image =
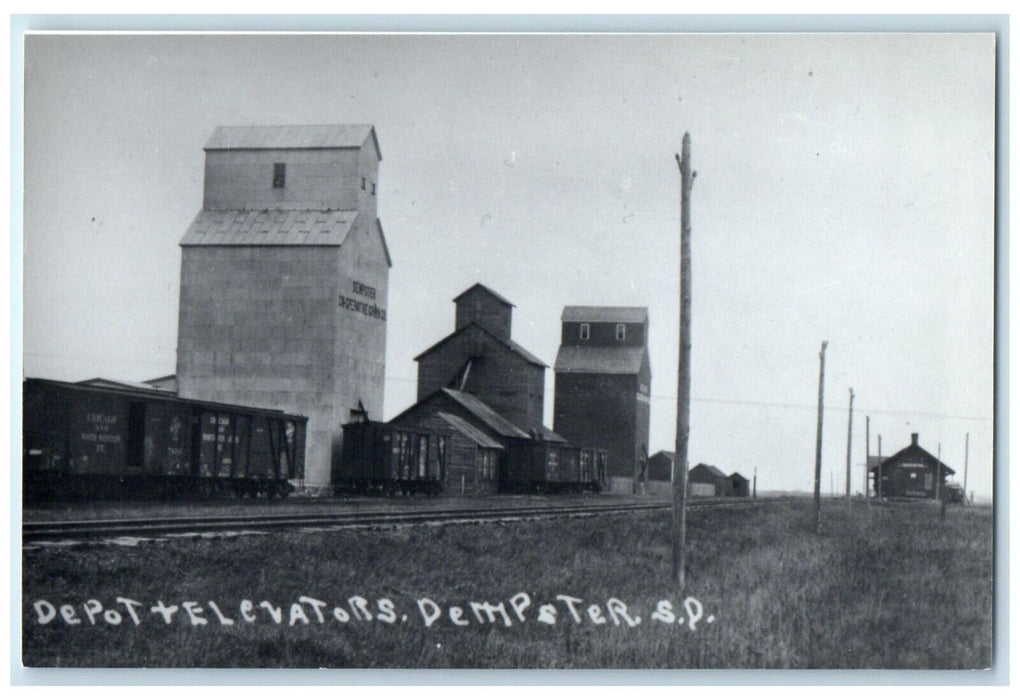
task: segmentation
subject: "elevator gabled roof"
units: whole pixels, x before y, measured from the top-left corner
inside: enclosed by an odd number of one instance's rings
[[[548,366],[534,355],[512,340],[501,338],[476,322],[472,321],[439,341],[412,359],[418,361],[437,350],[452,340],[463,334],[470,332],[480,332],[494,340],[529,363],[543,368]]]
[[[483,291],[500,302],[507,306],[514,307],[515,305],[504,297],[481,283],[476,283],[465,290],[453,299],[455,303],[465,296],[477,289]]]
[[[217,126],[205,147],[205,151],[214,150],[312,149],[361,148],[370,136],[378,158],[381,162],[382,158],[373,124],[339,124],[337,125],[284,125],[262,126]]]
[[[635,375],[640,373],[646,360],[647,349],[643,347],[623,346],[618,347],[606,346],[583,346],[561,345],[553,368],[555,372],[561,374],[616,374]]]
[[[645,323],[648,319],[648,307],[585,306],[565,306],[562,313],[561,320],[565,322],[592,322]]]
[[[310,245],[339,246],[343,244],[359,212],[354,210],[273,209],[269,210],[203,210],[199,212],[181,241],[181,246],[256,245]]]

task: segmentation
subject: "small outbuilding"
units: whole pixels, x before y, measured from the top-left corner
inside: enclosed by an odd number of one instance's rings
[[[726,495],[732,497],[749,497],[750,493],[750,483],[748,479],[744,477],[738,472],[734,472],[727,477],[727,490]]]
[[[918,433],[912,433],[911,444],[903,449],[869,468],[874,493],[883,498],[935,499],[945,492],[947,478],[956,472],[918,445]]]
[[[675,456],[674,452],[666,451],[659,451],[652,455],[648,460],[648,479],[651,481],[659,481],[672,482],[672,473]]]
[[[450,432],[446,478],[446,491],[450,493],[473,494],[488,494],[495,493],[498,486],[500,461],[504,450],[503,446],[458,416],[439,411],[434,417],[445,424],[446,429]]]
[[[691,496],[702,497],[726,496],[728,487],[728,476],[715,466],[700,463],[688,471],[688,492]]]

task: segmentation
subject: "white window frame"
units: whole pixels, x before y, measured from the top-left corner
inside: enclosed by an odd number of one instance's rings
[[[580,323],[580,340],[590,340],[590,325],[587,323]]]
[[[616,324],[616,340],[621,341],[626,340],[626,324]]]

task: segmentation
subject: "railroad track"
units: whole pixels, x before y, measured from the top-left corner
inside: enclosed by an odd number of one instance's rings
[[[373,528],[404,525],[510,521],[528,519],[578,517],[645,512],[670,509],[672,504],[668,502],[640,503],[488,507],[432,510],[420,509],[400,511],[384,510],[347,513],[180,517],[105,520],[26,522],[22,525],[23,543],[69,540],[123,538],[149,538],[172,535],[219,533],[227,532],[256,533],[285,530],[355,528]],[[766,499],[752,500],[715,499],[687,503],[690,509],[725,507],[732,508],[748,507],[762,503]]]

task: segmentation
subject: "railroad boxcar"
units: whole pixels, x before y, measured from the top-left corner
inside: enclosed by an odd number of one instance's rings
[[[351,493],[389,495],[422,493],[428,495],[437,495],[442,491],[447,467],[448,435],[429,429],[399,427],[391,424],[373,421],[362,421],[343,425],[343,443],[339,461],[333,465],[332,476],[334,491],[337,495]]]
[[[512,492],[541,492],[554,493],[587,490],[601,491],[606,469],[606,450],[579,448],[568,444],[532,439],[512,438],[507,441],[507,448],[501,482],[502,490]]]
[[[23,492],[26,500],[71,497],[155,496],[235,494],[241,496],[287,496],[304,477],[304,455],[307,418],[278,411],[183,399],[169,392],[89,386],[48,380],[26,379],[23,388]]]
[[[598,492],[602,491],[606,483],[607,473],[608,453],[606,449],[588,448],[581,448],[579,456],[579,469],[582,488]]]

